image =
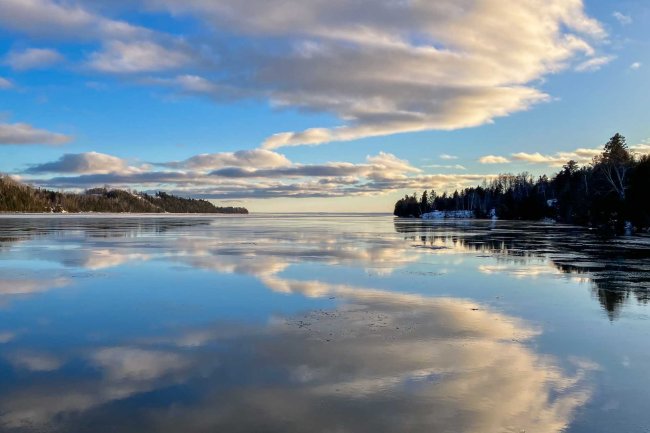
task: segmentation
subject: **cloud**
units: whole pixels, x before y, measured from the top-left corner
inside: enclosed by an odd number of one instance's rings
[[[104,50],[92,54],[87,66],[91,68],[102,72],[113,73],[134,73],[159,71],[179,68],[191,62],[191,57],[187,54],[180,50],[171,49],[150,41],[125,42],[119,41],[114,41],[106,43]]]
[[[582,1],[551,0],[540,7],[538,0],[522,0],[515,5],[499,0],[466,1],[460,6],[456,0],[420,1],[389,1],[327,2],[320,0],[306,0],[288,9],[282,0],[190,0],[186,1],[166,0],[120,2],[119,12],[139,11],[142,6],[151,13],[169,13],[173,19],[194,19],[198,28],[218,31],[219,37],[206,37],[204,32],[192,30],[182,34],[169,34],[101,16],[97,11],[116,11],[106,2],[59,2],[51,0],[4,0],[0,25],[9,30],[33,36],[99,42],[103,48],[91,54],[86,65],[99,72],[131,74],[146,72],[152,76],[137,83],[166,86],[180,92],[203,95],[213,99],[244,98],[268,101],[274,107],[329,113],[341,120],[339,126],[330,128],[317,127],[276,133],[263,141],[263,147],[270,150],[285,146],[316,145],[332,141],[344,141],[407,132],[456,129],[482,125],[551,99],[534,85],[544,77],[578,64],[578,68],[592,69],[601,66],[607,57],[597,51],[607,35],[600,23],[586,14]]]
[[[0,145],[11,145],[15,144],[19,145],[32,144],[46,144],[57,145],[66,143],[71,141],[72,137],[65,135],[35,128],[29,124],[19,123],[12,124],[4,123],[0,123]]]
[[[151,32],[143,28],[131,25],[125,22],[108,19],[88,11],[77,4],[69,2],[57,2],[49,0],[2,0],[2,14],[0,14],[0,25],[3,29],[26,34],[30,36],[77,41],[90,39],[103,38],[121,39],[148,36]]]
[[[561,167],[566,164],[569,160],[573,160],[582,165],[592,164],[593,158],[601,154],[602,148],[579,148],[571,151],[563,151],[550,154],[543,154],[539,152],[519,152],[511,154],[510,160],[504,157],[490,155],[480,158],[480,162],[486,164],[498,163],[523,162],[531,164],[540,164],[555,167]],[[646,144],[643,143],[629,146],[631,152],[638,154],[650,154],[650,146]]]
[[[208,154],[200,154],[183,161],[158,164],[159,165],[172,168],[198,170],[212,170],[227,167],[243,167],[266,168],[288,167],[292,164],[284,155],[271,151],[263,149],[253,149],[234,152],[227,152]]]
[[[440,159],[447,160],[454,160],[458,159],[458,156],[447,154],[443,154],[439,155]]]
[[[640,62],[635,62],[630,65],[630,69],[635,70],[637,70],[641,68],[642,67],[642,63]]]
[[[50,49],[36,48],[30,48],[20,51],[11,51],[5,58],[5,63],[15,70],[19,70],[40,69],[48,67],[61,62],[64,58],[58,51]]]
[[[573,160],[580,164],[588,164],[592,162],[593,158],[601,153],[603,149],[596,149],[580,148],[573,151],[563,152],[559,152],[549,155],[545,155],[538,152],[532,153],[521,152],[512,154],[512,159],[516,161],[520,161],[535,164],[542,164],[556,167],[560,167],[567,163],[569,160]]]
[[[508,163],[511,161],[506,158],[502,156],[488,155],[480,158],[479,161],[482,164],[499,164]]]
[[[79,154],[65,154],[56,161],[40,164],[33,165],[24,172],[32,174],[41,173],[65,173],[88,174],[126,173],[137,170],[129,167],[123,159],[113,156],[95,152],[88,152]]]
[[[622,25],[627,25],[632,23],[632,19],[630,15],[626,15],[618,11],[616,11],[611,15]]]
[[[584,72],[595,71],[601,69],[605,65],[609,63],[617,57],[613,56],[602,56],[598,57],[592,58],[581,63],[576,66],[575,70],[579,72]]]
[[[467,174],[422,174],[422,170],[391,154],[383,152],[367,157],[365,163],[331,162],[320,164],[299,164],[291,162],[284,155],[268,150],[256,149],[251,151],[229,152],[197,155],[182,161],[162,162],[136,167],[130,166],[120,158],[94,152],[79,154],[67,154],[55,161],[29,167],[24,173],[31,175],[53,173],[70,175],[47,178],[30,177],[26,180],[33,184],[50,188],[81,189],[105,185],[116,187],[146,189],[166,189],[173,193],[197,198],[232,199],[290,197],[334,197],[383,194],[390,191],[429,188],[443,189],[463,187],[492,176]]]
[[[0,78],[0,90],[2,90],[9,89],[13,87],[13,83],[9,80],[5,78],[1,77]]]
[[[459,164],[452,165],[436,164],[432,164],[428,165],[421,166],[424,168],[428,168],[447,169],[464,170],[468,169],[464,166]]]

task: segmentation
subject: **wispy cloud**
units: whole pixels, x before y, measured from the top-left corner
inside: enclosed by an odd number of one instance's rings
[[[180,68],[192,62],[190,55],[180,50],[171,49],[150,41],[125,42],[119,41],[113,41],[108,43],[102,51],[93,53],[87,65],[91,68],[102,72],[115,73],[136,73],[158,71]]]
[[[612,15],[619,23],[623,25],[627,25],[632,23],[632,18],[630,15],[626,15],[618,11],[615,11]]]
[[[595,71],[601,69],[605,65],[606,65],[612,61],[617,57],[614,56],[603,56],[599,57],[595,57],[585,61],[579,64],[574,69],[579,72],[586,72]]]
[[[63,56],[57,51],[52,49],[38,48],[30,48],[25,50],[11,51],[5,58],[5,63],[15,70],[39,69],[48,67],[61,62],[64,60]]]
[[[464,166],[459,164],[448,165],[442,164],[430,164],[428,165],[421,166],[424,168],[446,169],[464,170],[468,169]]]
[[[9,89],[13,87],[14,86],[12,82],[8,79],[1,77],[0,78],[0,90]]]
[[[635,70],[637,70],[641,68],[642,67],[642,63],[638,62],[635,62],[630,65],[630,69]]]
[[[440,159],[447,160],[454,160],[458,159],[458,156],[447,154],[443,154],[439,155]]]

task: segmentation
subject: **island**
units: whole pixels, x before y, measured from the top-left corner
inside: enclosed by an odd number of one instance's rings
[[[79,213],[83,212],[106,213],[209,213],[232,214],[247,214],[248,210],[243,207],[218,207],[206,200],[180,197],[160,191],[154,194],[116,189],[106,187],[89,189],[81,193],[59,192],[34,187],[17,181],[8,176],[0,176],[0,212],[39,213]]]

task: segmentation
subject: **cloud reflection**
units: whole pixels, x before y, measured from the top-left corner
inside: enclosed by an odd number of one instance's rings
[[[153,341],[140,340],[140,344],[92,350],[87,360],[100,371],[95,379],[68,378],[64,390],[55,378],[40,387],[5,393],[0,402],[4,426],[20,427],[60,423],[61,418],[79,425],[94,425],[103,432],[95,407],[182,384],[198,393],[196,398],[169,408],[151,408],[139,412],[130,405],[108,406],[120,431],[135,431],[135,425],[150,431],[264,431],[459,431],[561,431],[569,424],[576,409],[587,401],[590,393],[581,377],[590,368],[577,364],[572,375],[563,374],[551,358],[538,355],[525,343],[539,332],[515,318],[483,309],[480,305],[456,299],[440,299],[362,288],[331,286],[321,282],[321,296],[345,293],[345,301],[334,309],[313,311],[300,316],[276,316],[269,324],[252,327],[230,323],[163,336]],[[188,346],[188,335],[203,334],[201,339]],[[197,386],[198,379],[206,386]]]

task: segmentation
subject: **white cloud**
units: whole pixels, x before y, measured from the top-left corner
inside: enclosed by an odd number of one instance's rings
[[[444,174],[426,175],[418,168],[392,154],[382,152],[366,158],[365,163],[331,162],[320,164],[300,164],[291,162],[283,155],[267,150],[257,150],[198,155],[182,161],[158,163],[139,167],[128,166],[123,159],[93,152],[81,154],[67,154],[55,161],[30,167],[25,172],[30,183],[51,188],[81,189],[109,184],[113,187],[166,189],[174,193],[204,198],[225,199],[267,198],[276,197],[334,197],[382,194],[389,191],[434,188],[441,190],[468,186],[491,176],[472,174]],[[33,176],[45,173],[57,173],[65,176],[38,179]],[[459,170],[465,168],[460,166],[449,166]],[[165,167],[161,171],[154,166]]]
[[[19,144],[19,145],[30,144],[51,144],[55,145],[67,143],[72,139],[72,137],[62,134],[35,128],[30,125],[22,123],[9,124],[7,123],[0,123],[0,145]]]
[[[191,62],[190,56],[182,51],[171,49],[150,41],[127,42],[117,41],[113,41],[106,44],[105,49],[92,55],[88,64],[91,68],[102,72],[117,73],[134,73],[166,70],[179,68]]]
[[[454,160],[458,159],[458,156],[447,154],[443,154],[439,155],[440,159],[447,160]]]
[[[632,23],[632,19],[630,15],[626,15],[618,11],[616,11],[611,15],[622,25],[627,25]]]
[[[134,173],[140,171],[137,168],[128,166],[125,160],[111,155],[94,152],[87,152],[78,154],[65,154],[56,161],[47,163],[33,165],[25,172],[30,174],[41,173],[66,173],[85,174]]]
[[[630,65],[630,69],[635,70],[637,70],[641,68],[642,67],[642,63],[638,62],[635,62]]]
[[[471,1],[460,7],[456,1],[418,2],[327,2],[320,0],[306,0],[288,10],[280,0],[208,1],[196,0],[184,2],[158,0],[147,5],[166,9],[174,14],[189,14],[213,27],[236,35],[237,47],[210,46],[219,59],[218,67],[202,77],[187,72],[176,83],[180,90],[201,93],[217,98],[232,97],[268,98],[274,106],[329,112],[342,119],[343,125],[333,128],[310,128],[303,131],[279,133],[265,139],[264,147],[268,149],[305,144],[315,145],[331,141],[344,141],[403,132],[436,129],[447,130],[480,125],[548,100],[548,96],[530,84],[573,63],[578,55],[584,63],[597,55],[594,45],[607,36],[601,25],[585,14],[582,2],[554,0],[540,8],[538,0],[525,0],[514,5],[498,0]],[[371,11],[360,15],[359,9]],[[169,85],[174,81],[160,81]]]
[[[631,152],[637,155],[650,155],[650,145],[647,140],[646,142],[634,145],[633,145],[629,147]]]
[[[540,164],[555,167],[561,167],[566,164],[569,160],[573,160],[582,165],[586,165],[591,164],[594,158],[602,153],[602,148],[579,148],[571,151],[563,151],[550,154],[543,154],[539,152],[531,152],[533,153],[523,152],[513,153],[511,156],[511,161],[504,161],[507,162],[518,161],[533,164]],[[637,154],[650,154],[650,145],[643,143],[629,146],[630,151]]]
[[[30,48],[19,51],[11,51],[5,58],[5,63],[15,70],[23,70],[47,68],[48,67],[61,62],[64,58],[60,53],[55,50],[40,48]]]
[[[9,80],[5,78],[1,77],[0,78],[0,90],[2,90],[9,89],[13,87],[13,83]]]
[[[523,0],[515,3],[498,0],[471,0],[459,4],[456,0],[420,1],[387,1],[361,0],[357,2],[305,0],[288,8],[283,0],[187,0],[153,0],[120,4],[126,11],[145,5],[149,12],[170,12],[173,17],[188,15],[207,28],[216,29],[226,36],[215,41],[196,34],[169,35],[98,15],[97,10],[113,10],[105,4],[87,1],[59,2],[48,0],[4,0],[0,25],[14,32],[72,40],[85,39],[102,42],[103,49],[90,55],[88,65],[98,71],[116,73],[152,73],[178,69],[178,77],[152,76],[145,82],[173,86],[183,92],[206,95],[212,98],[251,98],[268,100],[273,106],[331,113],[342,120],[340,127],[283,132],[268,137],[263,144],[266,149],[307,144],[311,145],[413,131],[456,129],[481,125],[549,100],[549,96],[534,86],[541,78],[581,62],[578,68],[593,69],[602,65],[606,57],[598,53],[597,46],[607,38],[601,24],[586,14],[581,0],[548,0],[540,7],[540,0]]]
[[[498,164],[509,163],[510,161],[506,158],[502,156],[491,155],[487,155],[480,158],[479,161],[482,164]]]
[[[227,152],[208,154],[200,154],[183,161],[159,164],[171,168],[202,170],[212,170],[229,167],[268,168],[286,167],[292,164],[284,155],[271,151],[263,149],[253,149],[234,152]]]
[[[579,64],[574,69],[579,72],[584,72],[595,71],[601,69],[605,65],[612,61],[617,57],[613,56],[603,56],[599,57],[595,57],[587,60]]]

